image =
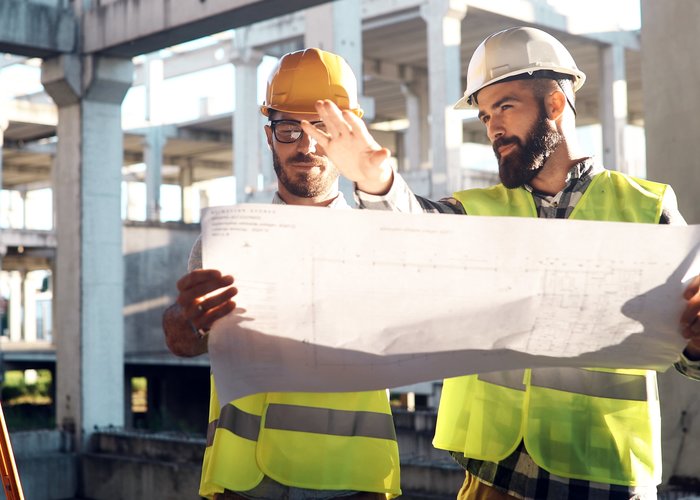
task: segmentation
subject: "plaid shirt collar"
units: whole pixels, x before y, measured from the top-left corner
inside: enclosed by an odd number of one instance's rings
[[[558,193],[551,195],[545,193],[539,192],[529,185],[524,186],[526,190],[532,194],[537,210],[539,218],[568,218],[595,175],[605,170],[594,158],[590,157],[584,159],[572,166],[567,175],[565,187]]]
[[[524,184],[524,188],[534,195],[544,198],[553,198],[560,195],[565,191],[570,190],[577,183],[588,180],[605,169],[596,161],[594,157],[587,157],[572,166],[568,173],[567,172],[566,184],[563,190],[555,195],[547,195],[536,190],[528,184]]]

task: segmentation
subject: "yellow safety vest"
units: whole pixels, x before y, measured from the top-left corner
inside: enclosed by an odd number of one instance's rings
[[[389,499],[400,495],[399,455],[392,415],[386,391],[374,391],[351,393],[269,393],[251,395],[232,402],[220,409],[212,374],[209,425],[200,486],[200,495],[209,498],[225,489],[242,492],[255,488],[265,475],[287,486],[318,490],[346,490],[385,493]]]
[[[465,457],[497,462],[509,456],[523,439],[528,452],[538,466],[558,476],[621,485],[655,485],[661,481],[660,414],[655,372],[642,370],[583,369],[577,368],[545,368],[491,373],[446,379],[444,383],[433,445],[438,448],[463,453]],[[666,185],[629,177],[614,171],[606,171],[596,175],[571,214],[574,219],[659,223]],[[523,188],[511,189],[500,185],[489,188],[463,191],[454,195],[471,215],[527,216],[537,217],[536,208],[531,194]]]

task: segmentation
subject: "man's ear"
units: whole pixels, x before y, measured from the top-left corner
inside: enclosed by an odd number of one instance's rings
[[[545,98],[545,107],[548,118],[556,121],[559,119],[566,109],[567,105],[567,98],[561,90],[557,89],[550,92]]]
[[[272,144],[273,136],[271,127],[269,124],[264,126],[264,129],[266,134],[268,146],[271,151],[273,148]]]

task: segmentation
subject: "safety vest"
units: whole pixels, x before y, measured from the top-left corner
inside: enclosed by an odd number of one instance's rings
[[[242,492],[255,488],[265,475],[282,484],[293,487],[317,490],[346,490],[385,493],[390,498],[400,495],[399,455],[393,420],[386,390],[351,393],[264,393],[241,398],[220,408],[212,374],[209,420],[209,425],[200,486],[200,495],[209,498],[225,489]]]
[[[544,368],[489,373],[448,379],[444,381],[433,445],[438,448],[458,452],[469,458],[497,462],[509,456],[523,439],[528,452],[537,465],[555,475],[604,483],[627,485],[655,485],[661,481],[660,414],[655,372],[642,370],[559,368]],[[666,185],[632,178],[614,171],[605,171],[596,175],[571,214],[573,219],[659,223]],[[527,216],[537,217],[536,208],[531,194],[523,188],[509,189],[500,185],[489,188],[463,191],[454,195],[471,215]]]

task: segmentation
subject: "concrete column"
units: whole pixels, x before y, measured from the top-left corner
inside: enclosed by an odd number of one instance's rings
[[[192,193],[192,186],[194,174],[194,168],[190,160],[182,160],[184,163],[180,166],[179,177],[179,182],[181,190],[181,218],[182,222],[189,223],[193,222],[192,214],[193,212],[192,202],[193,198]]]
[[[600,116],[603,138],[603,163],[607,168],[629,173],[625,155],[625,128],[628,120],[627,89],[624,47],[613,45],[600,47],[600,93],[599,97],[600,107]]]
[[[22,280],[22,301],[24,314],[23,317],[23,340],[26,342],[35,342],[37,337],[36,324],[37,317],[36,312],[36,283],[31,272],[23,273]]]
[[[159,221],[161,208],[160,199],[160,191],[162,180],[163,148],[166,140],[163,127],[158,124],[148,129],[144,137],[144,162],[146,166],[145,176],[146,192],[147,214],[146,216],[148,221]]]
[[[406,171],[419,169],[421,161],[421,140],[420,142],[421,126],[420,100],[414,91],[412,85],[408,84],[402,84],[401,89],[406,101],[406,110],[409,123],[408,129],[404,132],[403,139],[405,151],[405,155],[403,167]]]
[[[4,133],[8,125],[8,121],[4,113],[4,109],[0,109],[0,193],[2,192],[3,186],[3,169]],[[2,269],[2,260],[6,252],[6,248],[0,243],[0,272]],[[0,221],[4,220],[4,214],[0,213]],[[2,210],[2,206],[0,206],[0,211]],[[0,336],[2,333],[0,330]]]
[[[9,276],[10,295],[9,299],[8,312],[9,316],[8,320],[9,338],[11,342],[18,342],[22,340],[23,311],[22,307],[23,299],[22,301],[23,289],[22,284],[25,273],[18,271],[10,271]]]
[[[362,3],[355,0],[336,0],[306,10],[306,27],[304,45],[308,47],[315,47],[335,53],[343,57],[351,67],[356,77],[358,86],[357,90],[359,103],[364,111],[364,119],[367,123],[374,119],[374,100],[370,97],[363,95],[362,13],[361,11]],[[353,196],[354,184],[341,176],[339,186],[349,204],[354,206]]]
[[[261,159],[259,154],[263,137],[263,131],[258,125],[260,121],[259,104],[254,96],[257,96],[257,69],[262,59],[263,54],[243,45],[240,41],[245,36],[238,36],[234,42],[240,45],[234,47],[231,60],[235,67],[235,110],[233,114],[233,155],[234,161],[233,168],[236,181],[236,197],[231,203],[244,203],[258,188],[258,176],[261,170]]]
[[[4,110],[0,109],[0,192],[3,188],[3,155],[4,137],[4,133],[7,128],[8,124],[8,120],[4,114]],[[0,255],[0,270],[1,268],[2,260],[2,255]],[[0,221],[2,218],[0,215]]]
[[[130,60],[105,57],[63,55],[43,62],[41,82],[58,107],[55,196],[57,216],[56,234],[57,240],[55,279],[55,334],[57,369],[57,425],[74,434],[78,451],[94,429],[111,425],[121,427],[124,421],[123,379],[124,367],[123,297],[124,293],[124,276],[122,251],[121,192],[121,170],[123,163],[123,135],[121,127],[121,103],[132,82],[133,66]]]
[[[163,90],[164,70],[163,60],[156,55],[149,55],[144,65],[144,74],[146,105],[146,120],[152,125],[144,139],[144,162],[146,166],[145,178],[146,190],[146,219],[150,221],[158,221],[160,217],[160,189],[162,181],[162,166],[163,148],[165,140],[161,126],[163,122],[163,102],[164,94]]]
[[[647,171],[649,179],[670,183],[676,192],[681,211],[689,224],[700,224],[700,204],[697,199],[700,188],[700,169],[697,165],[697,160],[700,156],[700,142],[697,137],[700,126],[700,103],[697,86],[700,76],[700,67],[694,56],[698,48],[698,27],[700,23],[700,2],[693,0],[677,0],[673,2],[660,2],[653,0],[641,0],[642,22],[641,50],[644,55],[642,59],[642,73],[645,119]]]
[[[21,225],[21,229],[27,229],[27,192],[26,188],[22,188],[19,192],[21,200],[22,220]]]
[[[428,85],[427,79],[423,77],[419,77],[413,82],[412,87],[419,99],[419,120],[418,124],[419,128],[420,148],[420,169],[431,169],[430,158],[430,128],[428,118],[430,111]]]
[[[430,0],[421,5],[421,14],[427,23],[428,76],[431,130],[430,134],[432,149],[432,198],[439,198],[462,188],[461,181],[460,150],[462,142],[462,125],[460,116],[452,108],[461,95],[462,91],[460,67],[461,22],[466,14],[467,8],[466,2],[462,0]]]

